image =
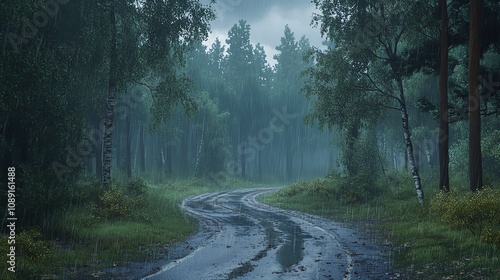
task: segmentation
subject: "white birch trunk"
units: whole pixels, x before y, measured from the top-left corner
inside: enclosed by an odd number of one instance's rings
[[[424,195],[419,174],[418,169],[415,163],[415,159],[409,124],[408,114],[406,104],[402,82],[401,78],[397,78],[397,83],[400,95],[402,120],[403,132],[405,142],[407,150],[408,163],[410,167],[412,174],[417,194],[418,199],[420,203],[423,203]]]
[[[194,172],[194,176],[196,176],[198,172],[200,159],[204,142],[205,126],[205,112],[203,116],[202,129],[201,138],[197,154],[195,166]]]

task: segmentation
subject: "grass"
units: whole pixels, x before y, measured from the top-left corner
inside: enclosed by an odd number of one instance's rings
[[[281,208],[300,211],[325,216],[332,219],[360,227],[366,227],[377,230],[380,234],[380,242],[390,242],[393,246],[392,257],[394,261],[394,274],[404,279],[500,279],[499,247],[492,244],[483,242],[466,229],[454,227],[442,222],[437,214],[433,212],[429,202],[436,196],[438,192],[430,188],[437,185],[433,176],[429,175],[423,179],[424,186],[428,186],[426,194],[426,202],[423,206],[418,202],[410,176],[406,174],[390,174],[385,178],[379,180],[374,187],[378,193],[360,202],[353,202],[343,197],[339,190],[340,184],[338,180],[332,179],[323,179],[310,182],[298,183],[274,193],[260,197],[261,202],[273,205]],[[493,229],[500,233],[500,225],[495,225]],[[468,190],[459,188],[463,193]]]
[[[165,246],[183,240],[197,229],[195,221],[180,210],[178,204],[187,196],[209,192],[246,187],[246,183],[235,181],[223,186],[216,186],[204,180],[192,179],[180,181],[167,181],[163,183],[148,184],[145,195],[131,196],[135,202],[133,210],[125,216],[118,218],[105,218],[95,214],[95,202],[102,192],[90,183],[82,182],[75,187],[73,206],[47,218],[43,228],[19,232],[16,241],[16,275],[2,271],[0,279],[39,279],[43,276],[48,280],[64,275],[67,279],[84,271],[96,271],[100,268],[123,264],[133,261],[150,261],[163,257]],[[418,202],[409,174],[389,174],[374,184],[373,191],[360,196],[364,201],[358,202],[340,192],[341,181],[332,179],[322,179],[311,182],[298,183],[260,198],[262,202],[289,209],[320,215],[361,227],[367,227],[380,231],[380,242],[389,242],[394,245],[391,257],[394,261],[394,273],[405,279],[500,279],[499,247],[481,241],[465,228],[456,228],[442,222],[428,203],[436,196],[435,175],[424,176],[423,182],[426,192],[426,202],[423,206]],[[0,246],[0,261],[6,263],[6,246]],[[0,236],[0,243],[7,244],[7,236]],[[458,188],[462,193],[467,190]]]
[[[102,193],[97,184],[81,182],[75,189],[73,206],[46,218],[45,228],[28,231],[36,240],[50,249],[46,256],[35,259],[25,257],[18,253],[17,263],[19,271],[14,274],[3,271],[0,275],[1,279],[27,279],[54,278],[62,275],[66,278],[76,277],[83,272],[95,271],[100,268],[123,265],[129,262],[138,262],[152,261],[165,255],[165,246],[184,240],[196,230],[196,221],[181,211],[178,205],[183,199],[191,195],[228,189],[242,188],[248,185],[243,182],[235,181],[228,182],[223,186],[217,186],[207,180],[194,179],[176,181],[172,180],[155,184],[147,184],[145,193],[139,195],[127,194],[133,204],[133,209],[123,216],[113,218],[99,215],[99,209],[96,202]],[[21,240],[17,243],[23,242],[19,246],[32,247],[32,239],[25,242]],[[7,252],[2,251],[8,246],[1,246],[2,250],[0,259],[3,263]],[[2,244],[7,243],[7,236],[0,236]]]

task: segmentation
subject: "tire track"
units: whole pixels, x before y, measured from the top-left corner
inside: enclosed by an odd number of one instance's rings
[[[181,209],[198,220],[201,229],[214,232],[190,253],[161,267],[157,272],[142,279],[287,279],[378,279],[365,276],[373,267],[380,270],[379,261],[374,258],[375,252],[369,252],[361,246],[354,245],[358,240],[353,231],[338,223],[317,216],[281,209],[260,203],[256,199],[261,195],[278,190],[276,188],[248,189],[202,194],[189,197],[181,202]]]

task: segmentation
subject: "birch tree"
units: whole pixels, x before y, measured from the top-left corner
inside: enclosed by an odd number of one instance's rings
[[[117,92],[125,87],[126,83],[137,83],[145,78],[156,81],[154,86],[148,86],[152,92],[154,125],[167,121],[172,116],[173,108],[180,103],[188,112],[193,112],[196,108],[196,104],[189,95],[191,88],[191,82],[181,70],[185,63],[185,54],[195,42],[202,40],[208,36],[209,23],[215,16],[210,7],[200,4],[198,0],[153,1],[149,0],[140,1],[140,6],[129,2],[111,0],[100,3],[109,12],[109,76],[105,114],[103,141],[103,161],[102,184],[106,187],[111,184],[112,137],[114,106]],[[131,59],[130,53],[137,54],[136,59]]]
[[[417,63],[411,55],[412,42],[419,42],[419,30],[429,24],[426,15],[432,14],[432,6],[425,2],[421,3],[407,3],[403,4],[399,1],[386,1],[382,0],[369,2],[349,0],[345,1],[329,0],[313,0],[320,12],[314,17],[313,21],[320,26],[322,34],[332,41],[334,45],[334,49],[342,51],[344,60],[359,70],[360,80],[353,82],[353,87],[367,94],[374,95],[380,97],[379,101],[373,104],[373,108],[379,107],[399,110],[401,117],[404,140],[409,164],[419,202],[423,202],[424,198],[423,190],[418,169],[416,165],[404,84],[405,79],[413,74]],[[415,15],[419,15],[417,20]]]

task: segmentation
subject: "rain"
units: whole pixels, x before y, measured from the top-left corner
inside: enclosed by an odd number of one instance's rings
[[[491,0],[450,1],[218,0],[20,0],[0,5],[0,34],[3,41],[0,57],[0,178],[1,182],[0,279],[180,279],[498,279],[500,235],[500,35],[500,2]]]

